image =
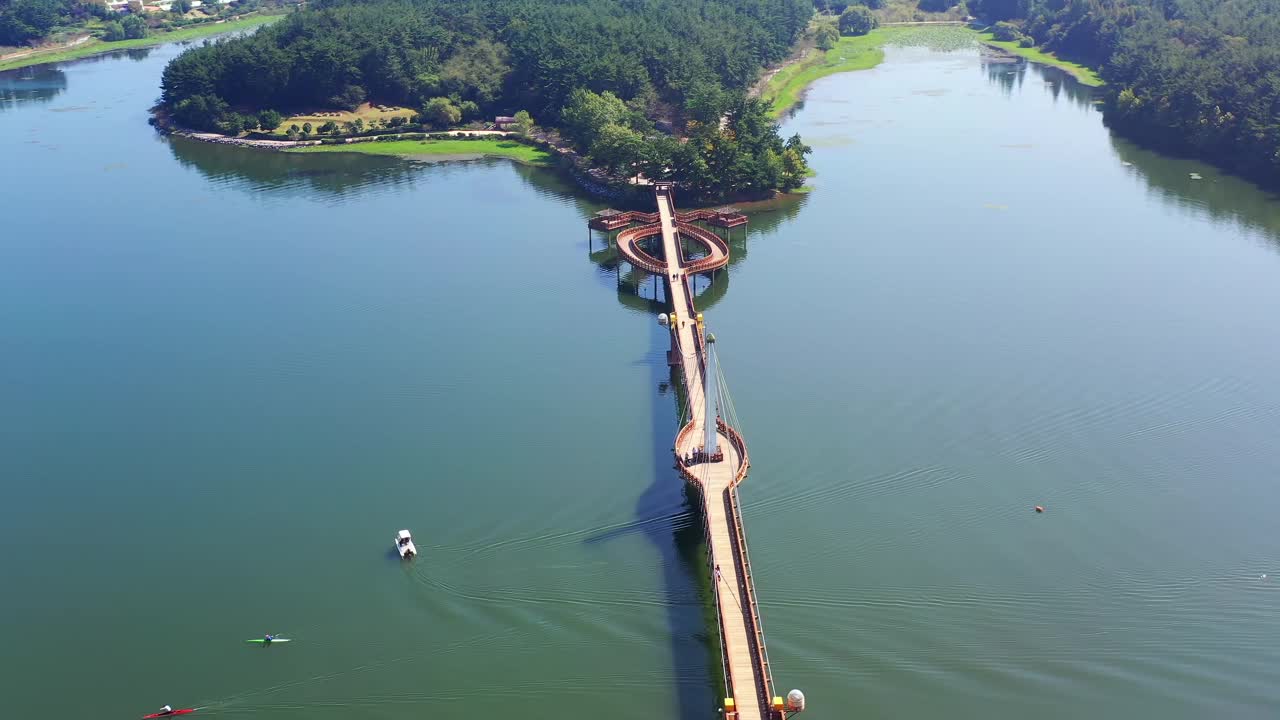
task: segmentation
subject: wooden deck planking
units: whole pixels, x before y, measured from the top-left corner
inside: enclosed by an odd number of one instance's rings
[[[690,470],[702,485],[705,518],[708,526],[709,551],[716,575],[718,612],[732,696],[736,704],[738,720],[764,720],[766,709],[761,707],[760,698],[765,686],[753,659],[754,644],[748,629],[749,603],[738,570],[732,524],[727,511],[728,493],[735,481],[742,459],[724,433],[718,433],[720,447],[725,453],[721,462],[693,465]],[[683,458],[701,445],[704,434],[705,401],[702,368],[698,360],[694,335],[698,332],[695,318],[687,317],[691,302],[679,277],[683,272],[683,257],[678,246],[673,206],[669,195],[660,190],[657,195],[672,307],[682,318],[675,330],[678,335],[690,415],[693,432],[682,433],[675,452]]]

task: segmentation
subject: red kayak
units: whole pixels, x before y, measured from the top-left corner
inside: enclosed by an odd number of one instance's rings
[[[143,716],[142,720],[153,720],[161,718],[184,715],[196,712],[198,708],[187,708],[185,709],[176,709],[169,712],[157,713]]]

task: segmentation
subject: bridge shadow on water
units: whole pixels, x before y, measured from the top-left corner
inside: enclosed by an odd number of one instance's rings
[[[651,326],[653,353],[641,361],[648,367],[653,388],[650,421],[653,477],[636,502],[635,521],[624,527],[588,537],[584,542],[590,544],[605,543],[633,533],[644,536],[660,556],[672,663],[671,685],[675,692],[677,716],[683,720],[707,720],[715,715],[717,698],[723,694],[715,613],[707,568],[700,494],[674,471],[670,448],[680,423],[679,414],[685,400],[678,370],[667,367],[665,353],[669,345],[668,334],[654,322]],[[617,287],[618,301],[631,308],[643,307],[657,313],[665,304],[665,286],[659,283],[656,297],[651,283],[628,284],[624,282]],[[606,259],[595,255],[595,262]]]

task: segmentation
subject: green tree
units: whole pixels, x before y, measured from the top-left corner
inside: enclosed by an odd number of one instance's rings
[[[839,21],[839,29],[841,34],[854,36],[865,35],[878,26],[878,20],[872,11],[864,5],[851,5],[841,15]]]
[[[224,115],[218,125],[220,130],[225,134],[234,136],[238,135],[246,130],[246,120],[242,115],[232,112]]]
[[[578,88],[570,94],[568,103],[561,112],[561,123],[565,134],[581,148],[588,148],[593,140],[606,125],[625,125],[630,112],[623,101],[609,91],[598,94],[584,88]]]
[[[440,88],[444,93],[488,107],[500,97],[506,77],[512,72],[508,62],[509,53],[503,43],[481,39],[460,48],[445,62],[439,74]]]
[[[992,31],[994,38],[1001,41],[1019,41],[1023,35],[1018,25],[1014,23],[1006,21],[999,21],[993,26]]]
[[[321,125],[318,132],[322,134],[335,134],[338,130],[338,125],[333,121],[328,121]]]
[[[611,172],[632,175],[632,166],[642,161],[644,150],[644,139],[640,134],[629,128],[614,124],[606,124],[599,132],[590,148],[590,159],[596,166],[605,168]]]
[[[140,15],[136,15],[131,13],[123,18],[121,22],[126,39],[140,39],[146,37],[148,29],[146,22]]]
[[[478,104],[470,100],[464,100],[458,103],[458,108],[461,114],[462,119],[467,120],[474,119],[480,115],[480,108]]]
[[[116,42],[126,39],[125,31],[121,22],[117,21],[110,21],[103,24],[103,31],[102,40],[109,42]]]
[[[787,140],[781,156],[782,168],[782,176],[779,188],[785,192],[796,189],[803,185],[807,177],[809,169],[805,157],[812,152],[812,148],[804,144],[799,135],[795,134]]]
[[[528,111],[524,110],[520,110],[515,113],[514,118],[515,122],[510,126],[513,131],[523,136],[528,136],[533,132],[536,126],[532,117]]]
[[[221,98],[211,95],[196,95],[183,99],[173,109],[172,114],[174,119],[180,126],[191,129],[216,131],[220,129],[218,124],[227,111],[227,104]]]
[[[192,6],[191,0],[173,0],[170,11],[182,15],[184,15],[190,11]]]
[[[869,8],[874,9],[882,9],[885,5],[885,0],[856,0],[856,2]]]
[[[305,122],[302,127],[302,133],[309,135],[312,131],[312,126],[310,122]]]
[[[969,4],[975,15],[984,19],[993,21],[1004,20],[1025,16],[1029,0],[970,0]],[[1070,5],[1074,3],[1058,3],[1059,8],[1063,5]]]
[[[284,119],[280,113],[274,110],[269,109],[261,111],[258,115],[258,125],[265,131],[270,132],[274,131],[280,126]]]
[[[839,33],[836,27],[829,23],[824,23],[819,26],[815,32],[815,41],[816,45],[819,49],[824,51],[832,49],[836,44],[839,38]]]
[[[428,123],[437,128],[448,128],[460,122],[462,115],[460,109],[447,97],[436,97],[430,99],[423,108],[422,114]]]
[[[684,107],[685,114],[688,119],[704,124],[717,123],[728,107],[728,96],[718,84],[708,82],[695,85],[686,95],[686,101]]]

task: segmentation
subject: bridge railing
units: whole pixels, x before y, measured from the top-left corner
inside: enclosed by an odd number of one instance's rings
[[[707,257],[694,261],[683,268],[688,273],[702,272],[722,267],[728,263],[730,249],[728,244],[716,234],[699,227],[685,223],[677,222],[677,230],[679,234],[691,236],[701,243],[705,244],[711,251]],[[714,251],[719,250],[719,255]]]
[[[728,637],[724,627],[724,620],[719,610],[720,606],[720,586],[719,577],[716,569],[720,566],[714,554],[709,517],[704,513],[704,545],[707,549],[708,571],[712,579],[713,596],[717,617],[717,630],[721,653],[721,664],[723,684],[726,697],[735,697],[732,676],[729,666],[731,656]]]
[[[728,488],[730,517],[737,549],[736,556],[740,578],[747,601],[747,620],[752,639],[752,657],[756,664],[757,674],[762,687],[756,689],[761,695],[761,708],[769,708],[775,693],[761,615],[755,587],[744,524],[741,518],[741,509],[736,483]],[[780,720],[785,720],[786,712],[780,712]],[[772,718],[772,709],[768,710]]]
[[[632,264],[653,274],[666,274],[666,266],[655,258],[641,253],[635,243],[640,239],[661,234],[661,225],[655,223],[621,231],[617,238],[617,245],[624,258]]]

